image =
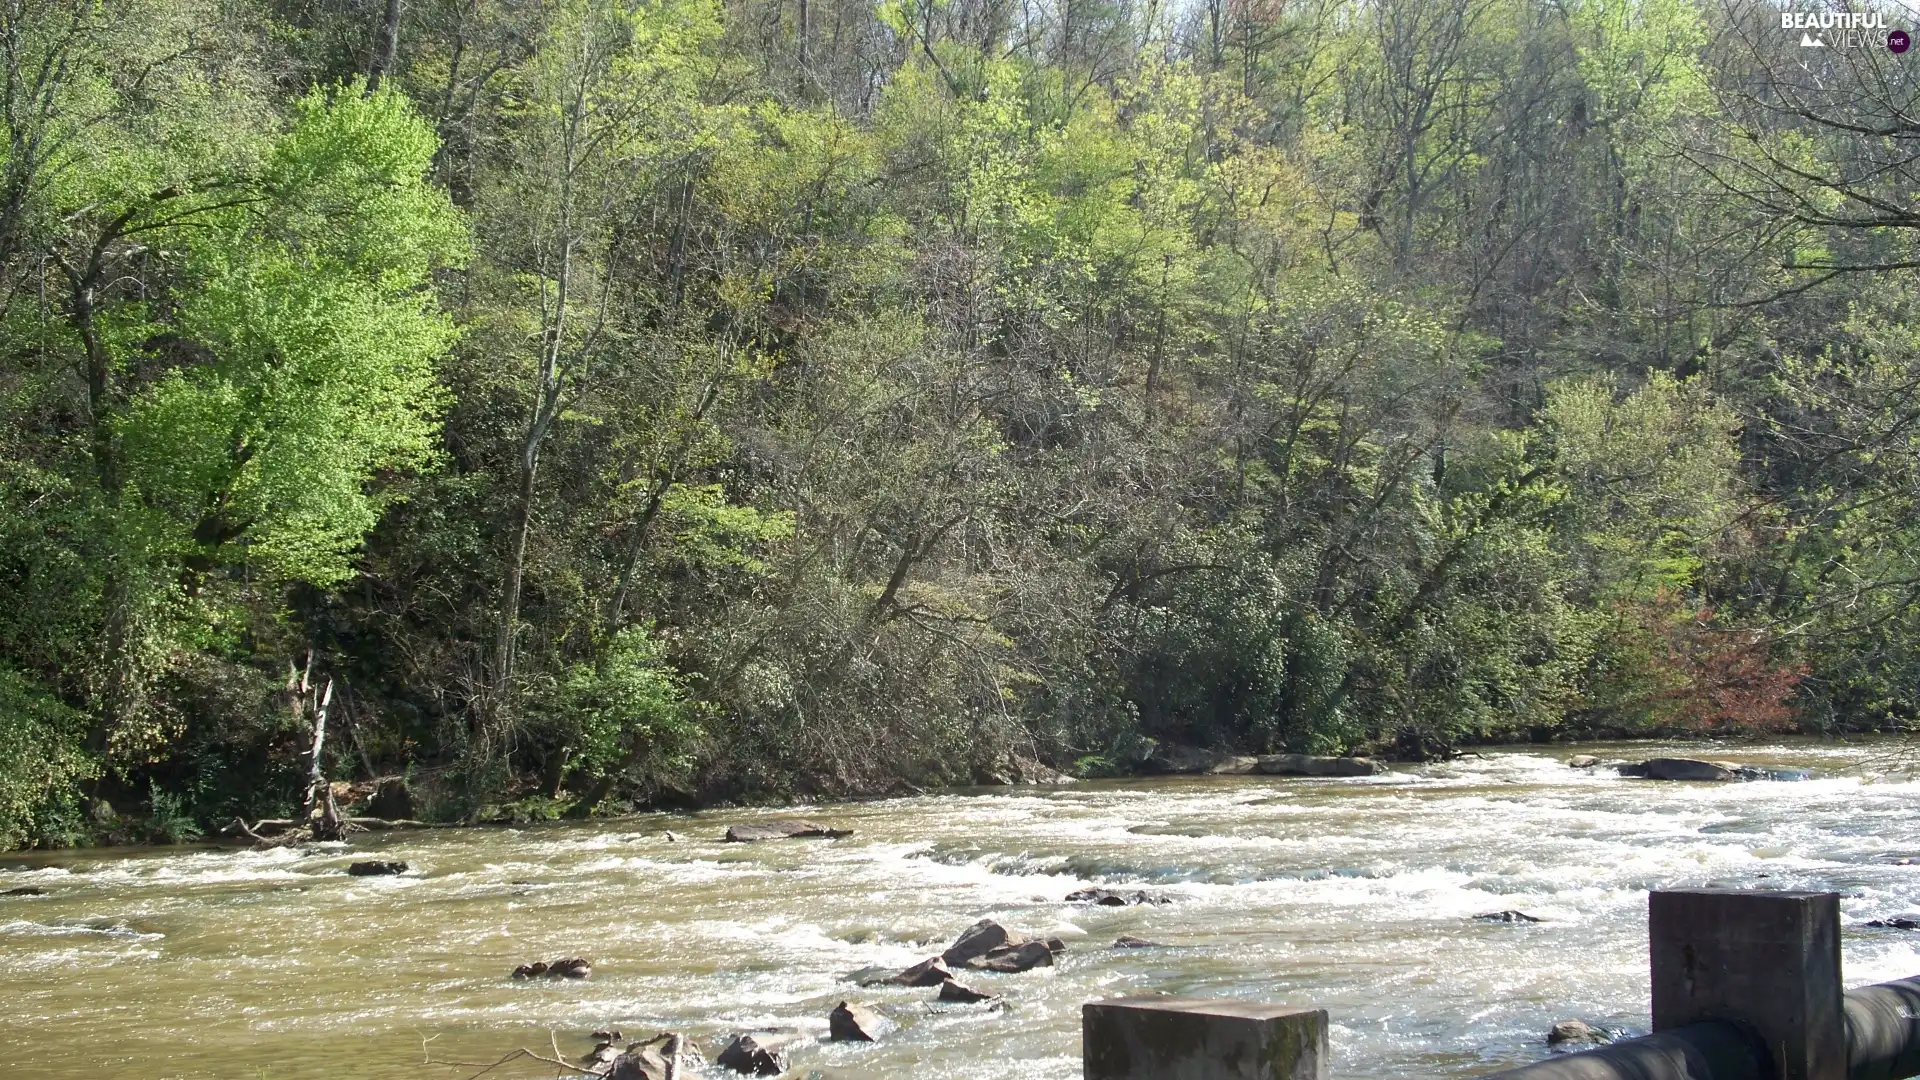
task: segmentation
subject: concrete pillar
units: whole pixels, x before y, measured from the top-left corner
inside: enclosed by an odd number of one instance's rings
[[[1327,1013],[1323,1010],[1220,999],[1143,996],[1088,1003],[1083,1006],[1083,1055],[1085,1080],[1327,1080],[1328,1056]]]
[[[1728,1021],[1748,1027],[1765,1045],[1772,1063],[1765,1080],[1847,1080],[1848,1054],[1843,1017],[1837,894],[1700,889],[1656,891],[1650,895],[1649,924],[1652,978],[1652,1025],[1656,1033],[1705,1021]]]

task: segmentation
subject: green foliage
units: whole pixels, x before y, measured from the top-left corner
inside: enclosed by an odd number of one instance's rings
[[[179,795],[161,790],[156,783],[150,786],[150,809],[146,826],[151,841],[156,843],[177,844],[198,839],[204,834],[187,807],[185,799]]]
[[[560,683],[554,705],[554,722],[579,769],[595,778],[621,771],[639,771],[636,775],[683,776],[692,766],[692,756],[704,735],[704,707],[688,693],[684,678],[666,662],[663,646],[649,626],[630,626],[620,630],[596,664],[575,666]]]
[[[365,97],[350,86],[301,99],[292,130],[273,144],[253,198],[201,221],[183,237],[185,284],[168,324],[141,331],[179,335],[210,354],[208,362],[171,370],[135,395],[118,427],[129,481],[148,507],[165,513],[177,556],[204,564],[243,563],[284,578],[326,586],[349,576],[351,556],[391,495],[370,489],[376,473],[420,468],[431,461],[441,398],[432,365],[452,341],[452,327],[424,290],[433,272],[459,258],[465,244],[461,221],[443,194],[424,183],[435,142],[404,99],[390,92]]]
[[[83,749],[84,718],[14,670],[0,666],[0,850],[29,845],[67,846],[84,837],[84,817],[77,802],[76,785],[99,776],[98,761]]]
[[[1,846],[79,832],[77,791],[152,810],[161,835],[294,806],[311,735],[285,687],[289,663],[339,690],[329,775],[410,773],[430,815],[590,813],[611,798],[692,800],[873,792],[1010,775],[1035,758],[1089,775],[1123,774],[1163,745],[1427,754],[1466,742],[1580,731],[1899,726],[1920,720],[1919,519],[1911,160],[1877,131],[1913,114],[1910,86],[1783,62],[1692,0],[1405,0],[1323,5],[1005,7],[908,2],[779,10],[698,0],[590,0],[409,10],[394,65],[366,92],[367,20],[339,6],[110,0],[0,11],[0,83],[11,87],[0,168],[0,687],[19,738],[0,743]],[[1816,275],[1883,266],[1853,295]]]

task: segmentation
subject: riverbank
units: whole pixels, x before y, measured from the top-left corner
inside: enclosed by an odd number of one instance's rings
[[[1869,920],[1920,906],[1920,841],[1912,828],[1920,784],[1882,767],[1905,743],[1868,739],[1849,743],[1652,744],[1578,749],[1621,757],[1666,753],[1815,768],[1804,783],[1671,784],[1574,769],[1530,747],[1355,779],[1187,777],[993,789],[761,810],[652,813],[618,820],[367,835],[350,844],[266,851],[169,849],[40,853],[0,858],[0,886],[43,888],[44,896],[0,898],[0,970],[15,1005],[0,1057],[48,1080],[93,1077],[109,1057],[167,1077],[266,1075],[282,1080],[468,1075],[421,1067],[423,1038],[436,1057],[489,1062],[522,1044],[585,1053],[593,1030],[686,1031],[712,1055],[734,1029],[787,1025],[818,1037],[835,1002],[855,996],[895,1015],[901,1030],[868,1047],[808,1042],[794,1066],[842,1080],[1061,1080],[1078,1075],[1078,1003],[1096,996],[1153,990],[1316,1003],[1333,1011],[1339,1075],[1464,1077],[1539,1056],[1547,1027],[1569,1017],[1629,1030],[1645,1024],[1644,892],[1650,887],[1719,884],[1839,889],[1845,896],[1847,977],[1857,983],[1920,973],[1920,935],[1865,926]],[[1008,1001],[998,1012],[933,1009],[910,987],[859,990],[845,976],[864,967],[906,968],[983,917],[1066,944],[1055,966],[1022,974],[969,976]],[[724,844],[727,826],[801,814],[853,833],[843,839]],[[1066,903],[1068,893],[1088,885],[1151,889],[1173,904],[1114,908]],[[594,961],[587,981],[512,980],[516,965],[565,955]],[[346,864],[371,857],[410,864],[398,877],[350,878]],[[1474,914],[1520,909],[1542,923],[1478,923]],[[1122,934],[1164,943],[1164,949],[1112,950]],[[112,1018],[110,1046],[96,1037],[102,1016]]]
[[[1640,761],[1669,752],[1735,760],[1755,746],[1879,746],[1889,759],[1898,757],[1906,736],[1866,734],[1847,737],[1652,738],[1477,744],[1420,758],[1406,756],[1407,747],[1381,746],[1346,757],[1248,754],[1229,749],[1163,744],[1122,771],[1076,776],[1029,758],[1014,757],[980,773],[973,784],[927,788],[899,780],[870,792],[837,792],[820,796],[831,801],[854,803],[905,797],[972,793],[1006,787],[1051,787],[1090,781],[1138,781],[1171,776],[1264,773],[1271,775],[1366,775],[1375,771],[1446,763],[1492,753],[1521,750],[1569,759],[1603,751],[1606,761]],[[495,803],[462,818],[435,814],[453,804],[435,789],[438,782],[430,771],[424,781],[394,774],[332,784],[338,804],[358,832],[474,826],[524,826],[574,819],[618,820],[636,813],[673,813],[809,805],[819,799],[769,793],[670,792],[650,803],[622,806],[610,800],[599,801],[596,814],[582,815],[573,795],[552,796],[536,791]],[[160,812],[96,810],[90,835],[75,847],[118,848],[205,841],[246,845],[262,839],[287,843],[293,822],[287,819],[206,823],[185,819],[167,801],[150,807]],[[1920,763],[1920,745],[1913,756]]]

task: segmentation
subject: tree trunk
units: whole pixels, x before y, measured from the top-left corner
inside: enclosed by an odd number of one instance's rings
[[[384,76],[391,73],[396,62],[401,0],[386,0],[385,10],[366,84],[366,92],[369,96],[377,91]]]
[[[525,555],[531,528],[540,436],[531,431],[523,449],[509,538],[509,549],[503,584],[500,616],[496,639],[492,681],[497,694],[503,692],[512,675],[518,615],[523,587]]]

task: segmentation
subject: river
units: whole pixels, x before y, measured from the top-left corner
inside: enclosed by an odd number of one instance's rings
[[[687,1032],[712,1055],[734,1029],[789,1025],[824,1034],[826,1013],[843,997],[877,1003],[904,1023],[879,1044],[813,1044],[794,1056],[794,1077],[1067,1080],[1079,1076],[1078,1008],[1086,999],[1153,990],[1319,1005],[1330,1010],[1337,1077],[1467,1077],[1541,1056],[1543,1032],[1561,1018],[1641,1031],[1648,1020],[1645,899],[1648,888],[1713,884],[1841,891],[1848,985],[1920,974],[1920,933],[1866,928],[1866,919],[1920,909],[1920,834],[1920,786],[1893,755],[1898,743],[1840,743],[1792,742],[1690,752],[1734,761],[1814,767],[1817,778],[1800,783],[1670,784],[1566,767],[1567,748],[1511,750],[1364,779],[1188,778],[956,793],[803,809],[807,816],[856,831],[846,839],[720,844],[727,824],[777,816],[774,811],[724,811],[519,829],[440,830],[359,838],[352,847],[259,852],[197,848],[37,853],[0,859],[0,890],[37,886],[46,895],[0,897],[0,1063],[33,1078],[458,1078],[477,1070],[424,1064],[424,1057],[488,1063],[520,1046],[582,1054],[594,1028]],[[842,977],[859,967],[916,963],[982,917],[1069,942],[1057,966],[1011,976],[965,974],[965,982],[1005,995],[1006,1009],[930,1008],[931,990],[855,990]],[[1071,889],[1092,883],[1151,887],[1177,899],[1164,907],[1090,908],[1061,902]],[[596,962],[586,982],[508,979],[515,964],[578,954]],[[403,877],[349,878],[345,864],[369,856],[411,863]],[[1481,923],[1473,915],[1522,909],[1541,923]],[[1165,949],[1113,950],[1123,933],[1166,943]],[[1614,748],[1636,758],[1689,747]],[[553,1076],[539,1065],[488,1076]]]

